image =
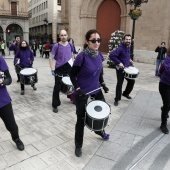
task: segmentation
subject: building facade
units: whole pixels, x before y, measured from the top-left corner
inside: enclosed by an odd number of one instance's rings
[[[84,36],[88,29],[96,29],[100,32],[102,37],[102,41],[100,50],[107,53],[109,51],[108,48],[109,40],[111,36],[111,33],[117,30],[121,30],[127,33],[132,33],[132,28],[133,22],[128,14],[131,8],[135,8],[129,5],[125,5],[124,0],[62,0],[62,22],[65,26],[69,32],[69,36],[73,38],[77,46],[82,46],[85,40]],[[156,54],[153,52],[158,45],[163,41],[166,42],[167,46],[170,45],[170,20],[168,15],[170,7],[170,1],[164,0],[148,0],[148,3],[142,3],[139,8],[142,10],[142,14],[136,22],[134,44],[135,42],[135,56],[140,57],[144,56],[147,57],[151,57]]]
[[[0,41],[5,40],[6,44],[7,42],[7,46],[15,39],[15,35],[19,35],[24,39],[28,41],[29,31],[29,26],[28,7],[28,0],[9,0],[3,1],[5,0],[0,0]]]
[[[56,42],[57,40],[57,34],[59,33],[58,30],[60,30],[61,24],[61,4],[61,0],[31,0],[29,1],[28,10],[31,17],[29,21],[30,38],[31,36],[33,40],[39,41],[38,38],[45,42],[47,41],[51,41]]]

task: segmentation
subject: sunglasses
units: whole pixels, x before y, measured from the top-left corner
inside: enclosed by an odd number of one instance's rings
[[[102,39],[93,39],[88,41],[92,42],[94,45],[96,42],[101,43]]]
[[[64,35],[60,35],[63,36],[67,36],[65,33]]]

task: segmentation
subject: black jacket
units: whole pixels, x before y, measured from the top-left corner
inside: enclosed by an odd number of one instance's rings
[[[158,59],[164,60],[165,58],[165,54],[167,50],[165,47],[160,47],[158,46],[155,50],[155,52],[158,52],[157,60]]]

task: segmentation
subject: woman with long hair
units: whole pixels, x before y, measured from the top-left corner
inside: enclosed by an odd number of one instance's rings
[[[74,86],[75,90],[75,95],[76,108],[77,120],[75,128],[75,155],[79,158],[82,154],[82,150],[84,131],[84,125],[85,113],[87,101],[89,97],[93,97],[96,100],[100,100],[105,101],[103,94],[100,88],[100,86],[102,86],[106,94],[109,90],[106,86],[103,79],[102,68],[102,61],[104,60],[102,54],[98,51],[99,45],[100,47],[101,40],[99,32],[94,29],[87,32],[85,37],[86,41],[83,52],[79,53],[75,60],[70,74],[70,78]],[[99,130],[101,131],[94,131],[95,133],[99,135],[104,139],[109,139],[109,134],[106,134],[104,130]],[[91,92],[89,96],[85,94]]]
[[[23,40],[19,45],[19,49],[16,54],[14,60],[14,64],[18,64],[22,69],[27,68],[31,68],[33,64],[34,59],[34,55],[32,51],[31,51],[29,46],[27,42],[28,41]],[[21,93],[19,94],[24,95],[25,93],[25,86],[21,81],[20,79]],[[32,84],[31,85],[33,89],[33,90],[37,90],[37,88],[36,88],[34,83]]]

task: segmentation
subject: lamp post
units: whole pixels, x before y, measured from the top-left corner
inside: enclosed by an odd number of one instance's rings
[[[149,1],[147,0],[124,0],[126,5],[128,4],[132,6],[133,5],[134,5],[134,9],[132,10],[136,10],[137,7],[141,6],[141,3],[146,3]],[[131,16],[131,18],[133,21],[132,32],[132,36],[131,47],[130,51],[131,55],[130,53],[131,56],[132,61],[134,57],[134,41],[135,27],[135,20],[136,22],[137,18],[132,18]]]
[[[48,20],[46,18],[42,21],[44,21],[45,31],[45,32],[44,36],[45,34],[44,38],[45,36],[45,41],[47,41],[47,30]]]
[[[46,36],[47,34],[47,30],[48,20],[46,18],[42,21],[44,21],[45,31]]]

